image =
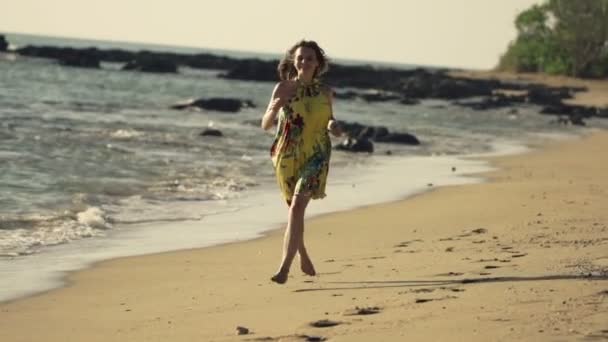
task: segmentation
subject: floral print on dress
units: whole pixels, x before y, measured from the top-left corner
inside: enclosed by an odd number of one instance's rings
[[[322,92],[323,87],[320,82],[316,81],[308,85],[298,84],[295,97],[280,111],[278,126],[270,152],[275,169],[278,183],[285,199],[289,204],[293,195],[299,193],[309,193],[313,199],[325,197],[325,188],[331,152],[331,144],[326,127],[332,115],[331,108],[326,93]]]

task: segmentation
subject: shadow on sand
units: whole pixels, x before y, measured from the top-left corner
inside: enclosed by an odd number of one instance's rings
[[[545,276],[540,276],[518,277],[512,276],[496,277],[470,278],[447,280],[422,280],[368,281],[332,282],[326,284],[339,284],[343,286],[316,288],[295,289],[294,292],[325,291],[346,290],[371,289],[386,288],[416,287],[431,286],[464,285],[468,284],[489,283],[525,282],[538,281],[563,280],[575,280],[598,281],[603,281],[608,280],[608,275],[549,275]]]

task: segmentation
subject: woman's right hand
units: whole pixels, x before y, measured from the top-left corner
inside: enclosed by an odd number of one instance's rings
[[[297,83],[293,81],[282,81],[276,85],[274,89],[269,103],[266,111],[262,119],[261,127],[266,130],[273,126],[274,121],[277,113],[283,106],[287,105],[292,98],[296,95]]]
[[[273,95],[271,102],[271,106],[277,110],[288,104],[291,99],[296,95],[296,90],[297,86],[296,82],[292,81],[281,81],[277,86]]]

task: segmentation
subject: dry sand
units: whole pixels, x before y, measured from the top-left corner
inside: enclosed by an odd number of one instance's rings
[[[327,339],[333,341],[569,341],[579,339],[608,339],[608,137],[608,133],[600,131],[578,140],[553,143],[523,155],[490,159],[499,170],[487,174],[488,183],[440,188],[407,200],[323,216],[307,221],[306,241],[320,276],[307,278],[295,266],[287,284],[280,287],[268,280],[280,260],[281,232],[274,232],[259,240],[210,248],[112,260],[70,275],[68,287],[0,305],[0,341],[79,341],[311,341]],[[246,326],[252,333],[237,337],[236,326]],[[338,324],[330,327],[311,327],[316,322]]]

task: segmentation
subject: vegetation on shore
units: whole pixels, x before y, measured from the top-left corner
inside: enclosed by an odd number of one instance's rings
[[[551,74],[579,77],[600,78],[608,76],[608,0],[548,0],[540,5],[534,5],[520,13],[514,21],[519,35],[509,46],[506,52],[499,61],[498,69],[504,71],[527,72],[541,72]]]

